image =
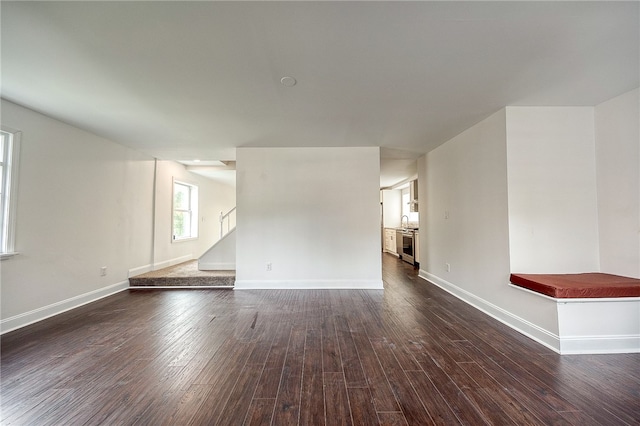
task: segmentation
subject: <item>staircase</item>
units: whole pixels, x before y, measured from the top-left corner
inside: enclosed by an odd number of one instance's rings
[[[225,214],[221,212],[220,217],[220,239],[198,259],[198,269],[202,271],[226,271],[235,270],[236,266],[236,244],[235,211],[235,207]],[[226,224],[226,232],[225,229],[225,222]]]
[[[218,288],[233,288],[235,281],[235,270],[217,271],[202,271],[198,270],[198,260],[192,260],[180,264],[150,272],[129,278],[130,288],[146,288],[153,287],[157,288],[176,287],[195,287]]]
[[[153,287],[157,288],[178,287],[232,288],[235,282],[235,260],[236,256],[235,207],[228,212],[220,214],[220,239],[197,260],[193,260],[176,265],[129,278],[130,288],[146,288]]]

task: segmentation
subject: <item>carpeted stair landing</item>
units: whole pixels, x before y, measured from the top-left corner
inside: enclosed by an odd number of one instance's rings
[[[197,259],[169,267],[150,272],[129,278],[130,287],[208,287],[233,288],[236,274],[235,270],[217,271],[201,271],[197,269],[198,263]]]

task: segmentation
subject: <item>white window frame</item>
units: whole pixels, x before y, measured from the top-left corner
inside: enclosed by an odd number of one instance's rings
[[[171,242],[181,242],[194,240],[198,239],[198,224],[199,220],[198,209],[198,186],[192,183],[187,182],[174,178],[173,177],[171,203],[172,207],[171,218]],[[176,211],[181,211],[189,214],[191,227],[189,236],[183,237],[178,237],[175,235],[174,220]],[[176,185],[182,185],[189,188],[189,208],[186,210],[177,210],[175,203],[175,193]]]
[[[0,130],[5,140],[4,151],[1,162],[2,170],[0,205],[0,259],[8,258],[17,254],[15,250],[15,240],[16,220],[18,185],[21,132],[1,125]]]

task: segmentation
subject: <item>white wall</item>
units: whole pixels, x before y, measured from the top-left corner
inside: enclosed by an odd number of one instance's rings
[[[238,148],[237,153],[237,274],[236,289],[252,288],[382,288],[381,265],[379,170],[379,148]],[[272,263],[272,271],[266,271],[266,263]]]
[[[595,107],[596,161],[600,266],[602,272],[640,278],[640,141],[639,118],[640,90],[636,89]]]
[[[509,258],[509,237],[507,171],[506,111],[503,109],[432,151],[419,161],[420,221],[420,275],[482,310],[534,337],[550,344],[558,330],[555,304],[509,286],[510,263]],[[450,264],[450,272],[446,271],[446,263]]]
[[[199,255],[209,248],[219,237],[218,215],[235,205],[235,190],[227,185],[219,184],[186,171],[182,165],[171,162],[158,162],[158,178],[156,184],[156,223],[154,236],[154,158],[9,102],[2,100],[2,125],[22,132],[17,213],[16,250],[20,255],[0,261],[1,331],[5,332],[127,288],[129,276]],[[173,176],[199,185],[201,230],[199,240],[182,243],[171,243],[171,197]],[[107,276],[100,276],[100,269],[107,266]]]
[[[420,185],[421,265],[420,275],[491,315],[556,350],[571,353],[637,352],[637,301],[609,301],[595,306],[576,300],[568,310],[564,303],[508,285],[509,272],[560,273],[599,271],[602,258],[602,271],[637,277],[639,257],[639,183],[638,89],[596,107],[507,107],[432,151],[418,161]],[[612,308],[611,322],[598,315]],[[596,317],[600,318],[599,327],[584,327]],[[451,264],[451,272],[446,271],[444,263]]]
[[[507,224],[504,116],[503,110],[461,134],[428,154],[426,158],[426,177],[427,199],[425,204],[426,210],[426,234],[421,236],[425,244],[422,267],[430,272],[454,282],[473,281],[468,279],[482,274],[483,270],[503,281],[508,270],[508,232]],[[445,263],[451,264],[451,272],[446,272]],[[425,223],[421,216],[421,226]]]
[[[2,105],[2,124],[22,132],[17,214],[16,250],[21,254],[1,262],[2,329],[7,330],[128,286],[127,275],[129,269],[149,262],[151,257],[153,172],[153,158],[3,100]],[[108,267],[107,276],[101,277],[99,273],[102,266]]]
[[[383,205],[383,226],[386,228],[397,228],[401,226],[401,218],[402,214],[401,209],[401,190],[393,189],[381,190],[381,197]]]
[[[511,271],[523,273],[569,273],[590,272],[599,271],[597,203],[595,161],[594,115],[592,107],[507,107],[507,151],[509,222]]]

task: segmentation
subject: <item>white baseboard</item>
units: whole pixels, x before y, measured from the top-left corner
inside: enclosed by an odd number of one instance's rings
[[[128,274],[128,278],[134,277],[145,273],[153,271],[153,267],[151,264],[147,264],[149,265],[146,265],[130,269],[129,268]]]
[[[439,287],[463,301],[510,327],[554,351],[560,353],[561,348],[559,336],[505,310],[465,290],[424,270],[420,269],[419,276],[429,282]]]
[[[640,353],[640,336],[636,335],[625,336],[623,335],[617,335],[613,336],[587,336],[565,337],[561,337],[561,354],[604,354],[627,353]]]
[[[173,266],[188,261],[193,260],[193,254],[183,256],[152,264],[149,264],[129,269],[128,274],[128,278],[134,277],[145,273]]]
[[[382,280],[350,280],[347,279],[343,280],[235,280],[235,290],[276,289],[356,289],[379,290],[383,289],[383,284]]]
[[[154,263],[153,268],[153,270],[156,270],[165,268],[169,267],[185,262],[189,261],[194,259],[192,254],[188,254],[190,255],[187,255],[164,261]]]
[[[26,326],[73,309],[109,296],[124,290],[128,289],[129,285],[128,281],[124,281],[74,297],[5,319],[0,322],[0,335]]]
[[[199,262],[198,265],[198,269],[201,270],[210,270],[214,271],[225,270],[235,270],[236,268],[236,264],[234,263],[225,263],[205,262]]]
[[[398,258],[401,256],[398,253],[390,251],[384,250],[384,253],[387,253],[396,257]]]

